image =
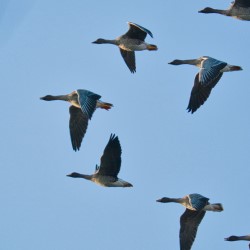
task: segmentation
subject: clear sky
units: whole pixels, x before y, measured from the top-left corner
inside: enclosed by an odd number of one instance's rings
[[[0,215],[1,219],[0,236],[0,250],[117,250],[148,250],[179,249],[179,218],[185,208],[177,204],[160,204],[155,200],[164,196],[181,197],[190,193],[199,193],[209,198],[212,203],[221,202],[226,210],[221,213],[208,212],[200,225],[192,250],[207,250],[216,249],[225,250],[248,249],[248,242],[225,242],[223,238],[233,234],[240,235],[249,234],[249,184],[250,108],[249,59],[250,23],[214,14],[206,15],[197,12],[204,7],[227,8],[231,1],[164,1],[101,1],[63,0],[59,1],[39,0],[2,0],[0,4],[1,122]],[[72,151],[68,127],[69,115],[69,103],[40,101],[40,97],[48,94],[57,95],[69,93],[76,89],[87,89],[102,95],[102,100],[115,104],[111,111],[97,110],[93,116],[79,152]],[[173,66],[168,64],[171,60],[196,58],[207,55],[229,63],[241,66],[243,71],[225,73],[205,104],[194,114],[187,113],[186,109],[197,68],[189,65]],[[122,146],[122,164],[119,177],[133,184],[133,188],[103,188],[86,180],[69,178],[65,176],[74,171],[87,174],[93,173],[112,132],[118,135]],[[98,38],[112,39],[125,33],[128,29],[127,20],[137,23],[152,31],[154,38],[147,36],[146,41],[157,45],[160,50],[136,52],[137,73],[131,74],[124,62],[117,47],[110,45],[98,45],[90,43]]]

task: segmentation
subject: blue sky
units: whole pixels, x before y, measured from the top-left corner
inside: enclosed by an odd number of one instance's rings
[[[249,218],[249,148],[250,144],[249,85],[249,23],[223,16],[198,14],[198,10],[208,6],[218,8],[227,8],[231,1],[190,1],[181,3],[176,1],[127,1],[122,3],[115,1],[75,1],[2,0],[0,6],[0,45],[2,109],[1,136],[1,157],[0,180],[1,208],[0,249],[9,250],[56,250],[143,249],[179,249],[179,218],[185,208],[176,204],[159,204],[154,201],[164,196],[181,197],[190,193],[199,193],[210,198],[211,202],[223,202],[225,211],[221,213],[207,213],[200,226],[192,249],[216,249],[225,250],[248,249],[247,242],[225,242],[223,238],[233,234],[240,235],[249,234],[247,222]],[[76,89],[87,89],[102,95],[102,100],[115,104],[111,111],[97,110],[93,116],[79,152],[74,152],[71,147],[68,125],[69,115],[67,102],[41,102],[40,97],[49,94],[56,95],[69,93]],[[205,104],[193,115],[187,113],[186,109],[197,68],[187,65],[177,66],[167,65],[171,60],[196,58],[207,55],[229,63],[241,66],[244,71],[225,73]],[[65,175],[74,171],[91,175],[99,161],[111,133],[118,134],[122,148],[122,165],[119,177],[133,184],[134,188],[103,188],[85,180],[69,178]],[[137,73],[131,74],[122,59],[117,47],[110,45],[97,45],[90,43],[98,38],[114,38],[125,33],[128,28],[127,21],[135,22],[149,29],[154,34],[154,39],[148,36],[145,40],[160,47],[158,51],[145,51],[136,53]]]

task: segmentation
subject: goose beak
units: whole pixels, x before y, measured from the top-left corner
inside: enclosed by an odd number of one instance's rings
[[[162,202],[162,198],[158,199],[157,198],[156,202]]]

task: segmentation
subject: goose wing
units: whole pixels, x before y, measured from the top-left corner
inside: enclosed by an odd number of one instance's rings
[[[192,89],[190,97],[188,106],[187,108],[188,112],[194,113],[201,105],[203,105],[208,98],[210,94],[212,89],[218,82],[222,76],[223,72],[222,74],[221,72],[215,76],[217,77],[212,79],[214,81],[207,85],[202,84],[199,79],[200,77],[198,72],[197,74],[194,81],[194,85]]]
[[[190,250],[195,239],[197,233],[198,227],[203,218],[205,214],[205,211],[202,210],[198,211],[194,211],[187,209],[186,209],[184,213],[182,215],[180,219],[180,230],[179,234],[180,246],[180,250]]]
[[[72,105],[69,109],[70,115],[69,126],[71,139],[73,150],[77,151],[78,150],[80,149],[81,143],[84,136],[86,132],[88,124],[88,116],[84,113],[83,113],[81,109],[76,107]]]
[[[146,38],[147,34],[149,34],[153,39],[153,34],[147,29],[137,24],[130,22],[128,22],[129,26],[129,30],[123,35],[126,36],[132,39],[138,39],[142,41]]]
[[[207,198],[199,194],[195,193],[193,194],[189,194],[189,200],[191,205],[194,209],[198,211],[199,210],[201,210],[208,204],[209,198]]]
[[[92,119],[91,118],[96,108],[97,99],[98,101],[101,97],[101,96],[90,91],[86,90],[77,90],[78,98],[79,103],[81,107],[83,113],[87,113],[86,114],[88,117],[88,119]]]
[[[227,63],[217,60],[213,58],[207,57],[206,59],[201,62],[201,69],[199,73],[199,80],[202,85],[206,86],[208,85],[215,86],[215,85],[218,81],[217,82],[218,77],[221,73],[221,71],[227,64]],[[213,83],[216,82],[215,84]]]
[[[234,0],[236,1],[232,4],[235,6],[246,8],[249,8],[250,6],[250,1],[248,0]]]
[[[125,62],[129,69],[130,69],[131,73],[135,73],[136,71],[135,55],[134,51],[127,51],[120,48],[120,51],[123,58]]]
[[[100,166],[98,170],[98,174],[108,176],[117,177],[118,174],[120,170],[121,164],[121,152],[122,152],[120,143],[118,137],[113,134],[111,134],[110,138],[104,150],[104,152],[101,158],[101,161]]]

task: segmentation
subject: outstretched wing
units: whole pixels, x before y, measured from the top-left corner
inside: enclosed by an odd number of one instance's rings
[[[113,134],[111,134],[109,141],[106,146],[104,150],[104,152],[101,158],[101,161],[100,166],[98,170],[98,174],[108,176],[117,177],[118,174],[120,170],[121,164],[121,152],[122,152],[120,143],[118,137]]]
[[[101,96],[90,91],[86,90],[76,90],[76,91],[78,95],[78,100],[82,110],[87,115],[90,120],[96,108],[97,99],[98,101],[101,97]]]
[[[128,22],[129,26],[129,30],[123,35],[126,36],[132,39],[138,39],[142,41],[146,38],[147,34],[149,34],[153,39],[153,34],[147,29],[137,24],[130,22]]]
[[[208,57],[207,59],[202,61],[200,73],[199,71],[199,81],[202,85],[206,86],[210,86],[214,87],[217,82],[218,77],[221,75],[221,71],[227,64],[227,63],[217,60],[213,58]]]
[[[203,218],[205,214],[205,211],[202,210],[198,211],[194,211],[187,209],[186,209],[184,213],[182,215],[180,219],[180,230],[179,234],[180,246],[180,250],[190,250],[195,239],[197,233],[198,227]]]
[[[209,198],[208,198],[196,193],[192,194],[190,194],[188,195],[190,203],[195,210],[201,210],[208,204]]]
[[[199,80],[199,73],[197,73],[197,74],[194,81],[194,85],[192,89],[191,94],[189,101],[188,107],[187,108],[188,112],[194,113],[201,105],[203,105],[208,98],[210,94],[212,89],[218,82],[222,76],[223,73],[219,73],[216,78],[213,78],[213,82],[207,85],[202,84]]]
[[[81,109],[76,107],[72,105],[69,109],[70,115],[69,125],[71,140],[73,149],[76,151],[80,149],[81,143],[84,136],[86,132],[88,124],[88,116],[84,113],[83,113]]]
[[[129,69],[130,69],[131,73],[135,73],[136,71],[135,56],[135,52],[133,51],[127,51],[120,48],[120,51],[123,58],[125,62]]]

